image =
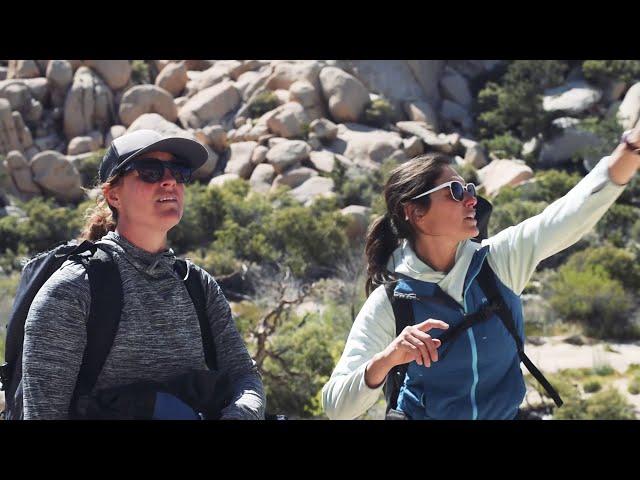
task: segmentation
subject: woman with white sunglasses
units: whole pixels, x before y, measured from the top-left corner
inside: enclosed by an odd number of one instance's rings
[[[330,419],[353,419],[363,414],[377,401],[390,373],[405,365],[398,395],[393,405],[397,417],[412,419],[515,419],[526,391],[519,356],[524,336],[521,294],[540,261],[572,245],[591,229],[618,197],[640,166],[640,127],[625,133],[615,152],[605,158],[568,193],[548,206],[543,212],[480,242],[470,241],[479,234],[476,216],[477,199],[474,185],[466,183],[450,165],[450,159],[443,156],[422,156],[402,164],[392,172],[384,190],[387,212],[370,226],[367,236],[366,253],[368,262],[367,299],[354,322],[343,353],[322,393],[323,406]],[[488,298],[479,278],[492,277],[516,328],[511,335],[498,315],[490,315],[446,340],[446,358],[442,358],[447,329],[459,329],[464,321],[487,305]],[[414,321],[398,334],[389,294],[384,287],[393,281],[393,298],[410,298]]]

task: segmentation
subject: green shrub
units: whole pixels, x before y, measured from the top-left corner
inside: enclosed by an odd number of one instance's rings
[[[141,84],[148,84],[152,83],[149,70],[149,65],[143,60],[133,60],[131,63],[131,79],[132,83],[136,85]]]
[[[584,325],[586,335],[602,338],[626,338],[634,334],[629,315],[633,302],[620,283],[609,276],[604,268],[598,265],[589,265],[579,270],[571,266],[563,265],[558,271],[550,286],[551,292],[549,301],[558,314],[569,321],[574,321]]]
[[[222,193],[224,218],[222,224],[215,234],[215,240],[211,248],[215,250],[234,251],[236,258],[255,262],[277,263],[282,266],[290,267],[296,276],[304,275],[313,267],[332,269],[335,262],[344,257],[349,249],[344,231],[347,220],[336,209],[335,200],[318,201],[310,208],[301,206],[287,194],[262,195],[256,192],[248,192],[248,187],[244,181],[244,186],[237,184],[233,187],[223,189]]]
[[[640,394],[640,376],[636,375],[630,381],[628,387],[628,392],[634,395]]]
[[[578,173],[569,173],[561,170],[549,169],[536,174],[533,181],[527,182],[516,187],[503,187],[497,195],[491,200],[495,206],[520,200],[534,202],[542,202],[551,203],[560,198],[570,191],[582,178]]]
[[[461,177],[468,183],[474,183],[477,187],[480,183],[477,170],[471,163],[466,163],[461,166],[455,166],[454,168]]]
[[[611,365],[607,363],[603,363],[598,365],[594,366],[593,371],[594,374],[600,376],[610,376],[616,373],[615,372],[615,371]]]
[[[183,216],[179,224],[169,231],[168,240],[171,246],[179,253],[208,245],[213,242],[216,230],[221,226],[224,216],[224,205],[222,191],[217,188],[209,188],[205,185],[194,183],[186,187],[185,191]]]
[[[106,149],[101,149],[84,159],[76,165],[81,176],[81,182],[84,187],[92,187],[99,182],[98,174],[99,166],[106,151]]]
[[[586,80],[602,85],[611,80],[620,80],[627,83],[640,79],[640,61],[636,60],[585,60],[582,65],[583,74]]]
[[[505,134],[510,134],[522,140],[530,138],[540,133],[548,133],[551,120],[558,114],[544,111],[542,107],[542,94],[544,90],[562,84],[569,65],[565,62],[554,60],[516,60],[509,64],[503,77],[497,82],[488,82],[478,94],[476,107],[478,135],[482,138],[491,138]]]
[[[22,244],[30,254],[47,250],[58,243],[72,239],[78,234],[83,222],[82,211],[77,208],[58,206],[52,198],[35,197],[27,202],[18,205],[27,214],[27,218],[19,218],[12,216],[0,217],[0,252],[4,252],[9,249],[15,252]]]
[[[636,419],[634,408],[617,389],[610,387],[597,393],[585,401],[585,419],[594,420],[632,420]]]
[[[365,109],[362,115],[362,119],[361,120],[364,124],[376,127],[383,128],[393,121],[395,117],[394,108],[388,100],[384,98],[377,98],[370,103]]]
[[[623,248],[628,244],[629,240],[637,240],[637,237],[632,237],[632,233],[634,226],[638,219],[640,214],[640,208],[629,205],[614,203],[599,221],[596,225],[596,232],[603,238],[610,242],[617,247]]]
[[[599,380],[595,379],[590,379],[583,384],[583,388],[586,393],[593,393],[601,390],[602,386]]]
[[[494,206],[489,225],[489,234],[493,235],[510,226],[515,225],[526,219],[536,215],[543,211],[547,204],[546,202],[520,201],[516,201],[511,203],[504,203]]]
[[[373,170],[355,177],[350,176],[346,166],[340,162],[336,161],[334,168],[328,176],[334,181],[334,188],[338,201],[339,208],[343,208],[349,205],[355,205],[372,206],[375,200],[380,197],[385,183],[388,178],[389,174],[399,164],[395,159],[385,159],[378,170]]]
[[[259,117],[268,112],[278,107],[279,105],[278,99],[276,94],[272,91],[266,90],[256,95],[249,105],[248,109],[249,117],[254,118]]]
[[[508,132],[503,134],[494,136],[494,137],[488,140],[483,140],[480,142],[483,147],[498,157],[503,159],[520,158],[522,150],[523,143]]]
[[[587,266],[594,267],[599,264],[607,273],[611,278],[619,282],[626,289],[630,291],[638,291],[640,288],[640,267],[636,260],[636,255],[631,251],[608,245],[587,248],[570,256],[566,263],[566,266],[579,270]]]
[[[584,158],[590,159],[590,163],[594,163],[603,157],[611,154],[618,144],[624,128],[618,122],[617,117],[614,115],[607,117],[589,117],[585,118],[580,121],[580,129],[593,133],[600,139],[600,143],[595,146],[584,147],[576,152],[573,156],[573,160],[579,161]]]
[[[320,400],[322,388],[329,378],[341,353],[351,325],[351,319],[346,308],[329,303],[321,314],[310,314],[302,318],[293,314],[284,322],[277,335],[271,343],[271,349],[280,359],[269,358],[265,361],[263,376],[266,394],[269,399],[269,410],[299,418],[320,417],[323,413]]]
[[[183,256],[191,261],[204,269],[213,276],[218,276],[227,275],[241,270],[242,262],[237,259],[233,251],[227,250],[216,250],[207,248],[203,248],[188,252]]]

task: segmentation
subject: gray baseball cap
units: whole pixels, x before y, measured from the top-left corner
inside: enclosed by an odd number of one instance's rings
[[[141,129],[121,136],[113,140],[102,159],[99,170],[99,180],[104,182],[122,167],[137,157],[149,151],[159,151],[171,153],[181,162],[191,166],[194,170],[202,166],[208,158],[208,151],[198,142],[184,137],[165,137],[155,131],[147,129]]]

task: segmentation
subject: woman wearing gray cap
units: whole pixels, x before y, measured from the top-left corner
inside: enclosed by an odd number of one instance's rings
[[[115,139],[104,156],[99,171],[102,195],[97,207],[91,212],[80,238],[97,242],[117,266],[122,285],[122,309],[111,347],[90,393],[110,392],[129,385],[169,382],[184,375],[205,371],[212,361],[224,374],[228,396],[217,419],[263,419],[265,401],[261,379],[232,318],[229,305],[216,281],[205,271],[187,263],[187,273],[199,279],[205,296],[199,317],[182,272],[176,268],[177,260],[172,250],[167,247],[167,232],[180,222],[183,212],[184,189],[194,171],[205,163],[208,153],[200,143],[184,138],[165,138],[152,130],[138,130]],[[32,302],[25,325],[23,360],[23,410],[25,419],[57,419],[74,418],[72,411],[77,399],[77,385],[87,346],[87,322],[91,312],[92,293],[85,265],[68,259],[43,285]],[[163,416],[158,410],[163,406],[172,407],[170,396],[156,396],[153,418],[189,418],[189,408],[175,416]],[[215,359],[208,358],[204,331],[208,331],[210,327]]]

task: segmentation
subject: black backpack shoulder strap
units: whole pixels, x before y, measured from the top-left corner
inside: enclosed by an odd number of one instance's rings
[[[175,266],[178,273],[184,281],[189,294],[194,304],[197,314],[201,333],[206,364],[210,370],[217,370],[216,350],[211,329],[206,312],[206,299],[203,284],[203,274],[193,265],[181,259],[176,259]]]
[[[487,297],[495,312],[501,320],[503,324],[514,340],[516,344],[519,356],[527,369],[545,389],[558,407],[562,406],[563,402],[558,393],[539,370],[527,356],[524,351],[524,345],[517,331],[511,310],[505,302],[499,291],[495,275],[487,261],[485,260],[478,276],[478,280],[481,288]]]
[[[76,390],[77,394],[87,394],[92,391],[113,344],[119,325],[123,303],[123,294],[120,274],[117,266],[108,252],[98,247],[93,255],[89,257],[75,257],[84,264],[87,271],[90,285],[91,299],[90,312],[87,325],[87,341],[81,367],[79,372]]]
[[[396,337],[400,334],[405,327],[414,324],[414,316],[412,304],[410,299],[400,296],[396,296],[394,293],[397,281],[385,283],[385,290],[392,307],[394,315],[396,328]],[[398,396],[407,371],[408,364],[395,366],[389,373],[383,390],[384,390],[387,406],[387,412],[391,409],[396,409]]]

